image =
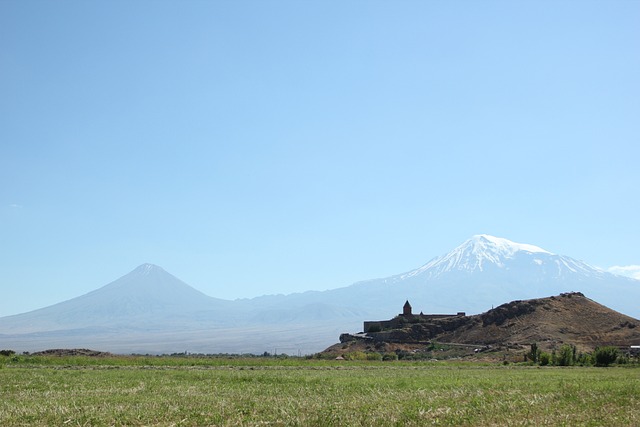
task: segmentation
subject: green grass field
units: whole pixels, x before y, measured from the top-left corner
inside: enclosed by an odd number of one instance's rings
[[[444,425],[543,425],[640,426],[640,367],[593,368],[573,367],[569,368],[489,365],[437,362],[347,362],[294,359],[156,358],[152,357],[72,358],[18,356],[0,358],[0,426],[26,425],[59,426],[97,425],[114,426],[131,425],[194,426],[217,425],[369,426]]]

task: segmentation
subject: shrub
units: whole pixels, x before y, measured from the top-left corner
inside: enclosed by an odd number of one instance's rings
[[[376,352],[370,352],[366,354],[366,360],[375,361],[380,361],[382,360],[382,356],[380,353]]]
[[[353,351],[355,352],[346,353],[343,357],[347,360],[351,360],[353,361],[358,360],[362,361],[363,360],[367,360],[367,355],[365,352],[359,351]]]
[[[5,356],[11,356],[15,354],[15,351],[11,350],[0,350],[0,355]]]
[[[578,353],[578,355],[575,360],[575,364],[577,364],[581,366],[588,366],[593,364],[592,358],[590,354],[588,353]]]
[[[439,350],[442,351],[449,349],[451,347],[441,344],[440,344],[434,341],[432,341],[427,348],[427,351],[435,351]]]
[[[411,359],[412,354],[409,352],[405,350],[396,350],[395,352],[399,360],[406,360]]]
[[[539,355],[538,359],[540,366],[544,366],[549,365],[549,364],[551,361],[551,356],[550,354],[545,352],[541,352]]]
[[[605,367],[615,362],[618,356],[618,348],[611,346],[605,346],[596,348],[593,357],[594,357],[595,365],[601,367]]]
[[[556,364],[559,366],[573,366],[574,362],[575,347],[570,345],[564,344],[560,349],[556,359]]]
[[[396,353],[388,352],[390,353],[386,353],[382,356],[382,360],[385,361],[393,361],[398,360],[398,356]]]
[[[622,364],[626,364],[630,363],[630,357],[624,354],[620,354],[617,359],[616,362],[616,364],[620,365]]]

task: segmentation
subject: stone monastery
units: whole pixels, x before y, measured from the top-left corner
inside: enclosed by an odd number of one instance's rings
[[[416,314],[412,314],[412,307],[407,299],[403,307],[403,312],[392,319],[388,320],[374,321],[365,321],[364,324],[363,329],[365,333],[372,332],[378,332],[385,329],[393,329],[400,328],[403,324],[410,323],[427,322],[431,320],[447,318],[452,317],[465,316],[466,312],[459,312],[456,314],[422,314],[424,313]]]

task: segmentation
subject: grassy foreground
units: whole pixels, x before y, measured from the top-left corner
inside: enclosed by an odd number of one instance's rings
[[[153,358],[133,357],[91,358],[17,358],[0,360],[0,426],[25,425],[158,425],[169,426],[242,425],[344,426],[441,425],[599,425],[640,426],[640,369],[636,367],[593,368],[577,367],[566,368],[460,364],[439,362],[346,362],[313,360]]]

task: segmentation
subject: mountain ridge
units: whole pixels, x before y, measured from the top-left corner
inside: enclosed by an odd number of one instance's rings
[[[43,316],[47,317],[47,330],[60,330],[93,327],[106,327],[111,328],[131,324],[133,319],[143,323],[159,322],[161,318],[178,318],[188,305],[190,310],[202,311],[219,309],[226,306],[227,302],[208,296],[183,282],[160,267],[152,264],[142,264],[127,274],[99,288],[77,297],[46,307],[20,314],[0,318],[14,321],[12,325],[12,332],[29,333],[41,331],[44,327],[37,321]]]
[[[390,277],[357,282],[349,286],[325,291],[310,291],[285,295],[272,295],[231,301],[211,297],[193,288],[154,264],[143,264],[121,278],[79,297],[26,313],[0,318],[0,333],[4,342],[15,342],[31,351],[45,336],[55,343],[67,334],[74,347],[92,347],[91,340],[114,347],[101,347],[109,351],[127,349],[173,352],[187,345],[216,352],[262,352],[271,345],[286,346],[310,345],[309,352],[326,348],[326,340],[333,341],[337,331],[355,330],[367,318],[383,318],[395,315],[401,303],[408,299],[426,312],[454,312],[481,313],[506,301],[521,300],[579,290],[603,304],[631,316],[639,317],[640,281],[611,274],[569,257],[555,254],[533,245],[517,243],[487,235],[476,235],[448,253],[435,258],[417,269]],[[249,338],[242,340],[237,334],[246,334]],[[286,329],[293,331],[288,337]]]

